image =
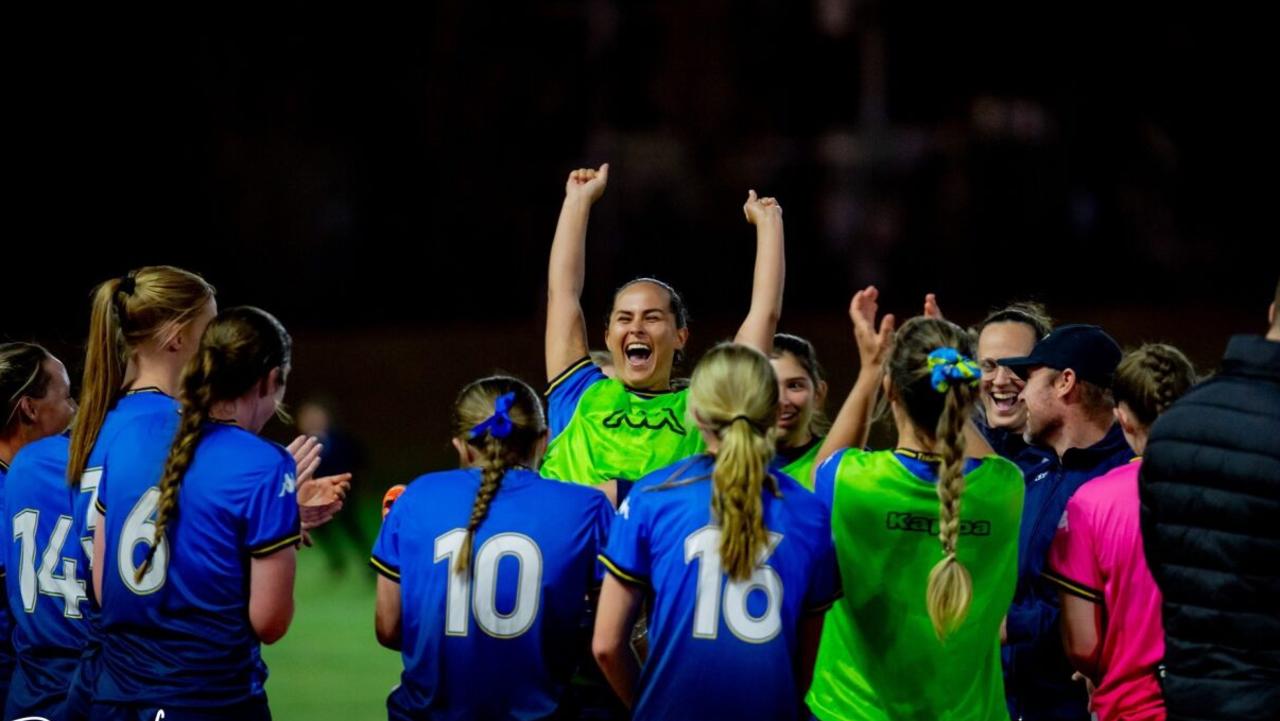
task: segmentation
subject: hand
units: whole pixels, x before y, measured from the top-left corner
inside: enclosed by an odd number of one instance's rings
[[[758,198],[755,190],[749,190],[747,200],[743,207],[744,214],[748,222],[753,225],[758,225],[771,220],[781,220],[782,214],[782,208],[776,199],[771,197]]]
[[[886,314],[881,320],[878,332],[875,323],[875,317],[878,310],[878,289],[869,285],[866,289],[856,292],[852,300],[849,311],[854,327],[854,333],[863,370],[879,372],[892,349],[895,320],[893,314]]]
[[[583,168],[577,169],[571,172],[566,183],[566,200],[584,200],[588,205],[593,204],[602,196],[607,185],[609,169],[608,163],[603,163],[599,169]]]
[[[320,463],[323,446],[315,436],[300,435],[286,448],[295,461],[296,469],[296,474],[295,478],[299,488],[307,480],[311,478]]]
[[[936,299],[936,295],[932,293],[928,293],[925,297],[923,309],[923,317],[940,320],[944,318]]]
[[[330,521],[343,507],[345,498],[350,488],[351,473],[343,473],[319,478],[309,478],[305,481],[299,482],[297,488],[297,498],[301,519],[301,525],[304,532],[321,526]]]

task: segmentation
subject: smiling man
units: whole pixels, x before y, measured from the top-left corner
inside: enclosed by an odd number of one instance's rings
[[[1048,552],[1068,500],[1083,483],[1131,460],[1133,456],[1113,415],[1113,403],[1109,389],[1122,354],[1118,344],[1097,325],[1065,325],[1054,330],[1024,356],[1000,359],[997,364],[1025,382],[1019,396],[1027,411],[1023,437],[1028,446],[1013,459],[1022,470],[1027,484],[1019,538],[1019,574],[1013,603],[1007,618],[1004,649],[1005,685],[1011,718],[1027,721],[1088,721],[1087,696],[1083,685],[1071,681],[1072,670],[1063,648],[1059,630],[1060,608],[1057,591],[1042,578]]]

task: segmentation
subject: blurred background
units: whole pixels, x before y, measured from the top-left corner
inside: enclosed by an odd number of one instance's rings
[[[504,369],[541,386],[545,263],[567,173],[576,166],[612,162],[611,182],[591,221],[585,306],[598,347],[613,288],[635,275],[655,274],[681,289],[693,312],[692,356],[732,333],[747,308],[755,236],[739,210],[749,187],[778,197],[785,210],[789,273],[782,329],[812,338],[831,374],[833,398],[842,397],[856,369],[845,308],[854,289],[875,282],[892,312],[914,314],[927,290],[937,292],[946,315],[964,324],[1013,299],[1040,299],[1059,321],[1101,322],[1126,346],[1157,339],[1178,344],[1209,371],[1232,332],[1261,332],[1280,268],[1280,247],[1270,223],[1257,218],[1275,181],[1252,179],[1267,169],[1274,131],[1263,105],[1261,22],[1216,8],[813,0],[484,3],[453,0],[403,9],[302,4],[155,11],[112,9],[112,15],[14,18],[7,103],[10,226],[4,234],[0,339],[43,341],[78,374],[92,285],[141,264],[168,263],[198,271],[218,287],[220,305],[256,304],[275,312],[296,336],[290,397],[296,416],[313,399],[337,439],[333,469],[357,472],[355,503],[301,558],[298,619],[289,636],[265,653],[273,671],[268,690],[277,718],[376,718],[399,669],[398,655],[378,648],[372,634],[372,575],[364,565],[385,487],[451,464],[446,428],[452,395],[470,378]]]

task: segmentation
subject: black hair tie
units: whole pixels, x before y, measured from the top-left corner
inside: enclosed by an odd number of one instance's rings
[[[119,281],[118,291],[129,296],[133,295],[136,288],[136,279],[134,271],[131,271]]]
[[[744,421],[753,429],[762,435],[766,434],[766,429],[763,428],[749,417],[741,414],[733,417],[726,426],[739,421]]]

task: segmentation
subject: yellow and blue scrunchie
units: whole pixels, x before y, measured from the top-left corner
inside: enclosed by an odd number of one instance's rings
[[[980,382],[981,371],[978,365],[971,359],[961,354],[954,347],[941,347],[930,353],[927,360],[931,375],[931,385],[938,393],[944,393],[948,391],[953,381],[975,386]]]

